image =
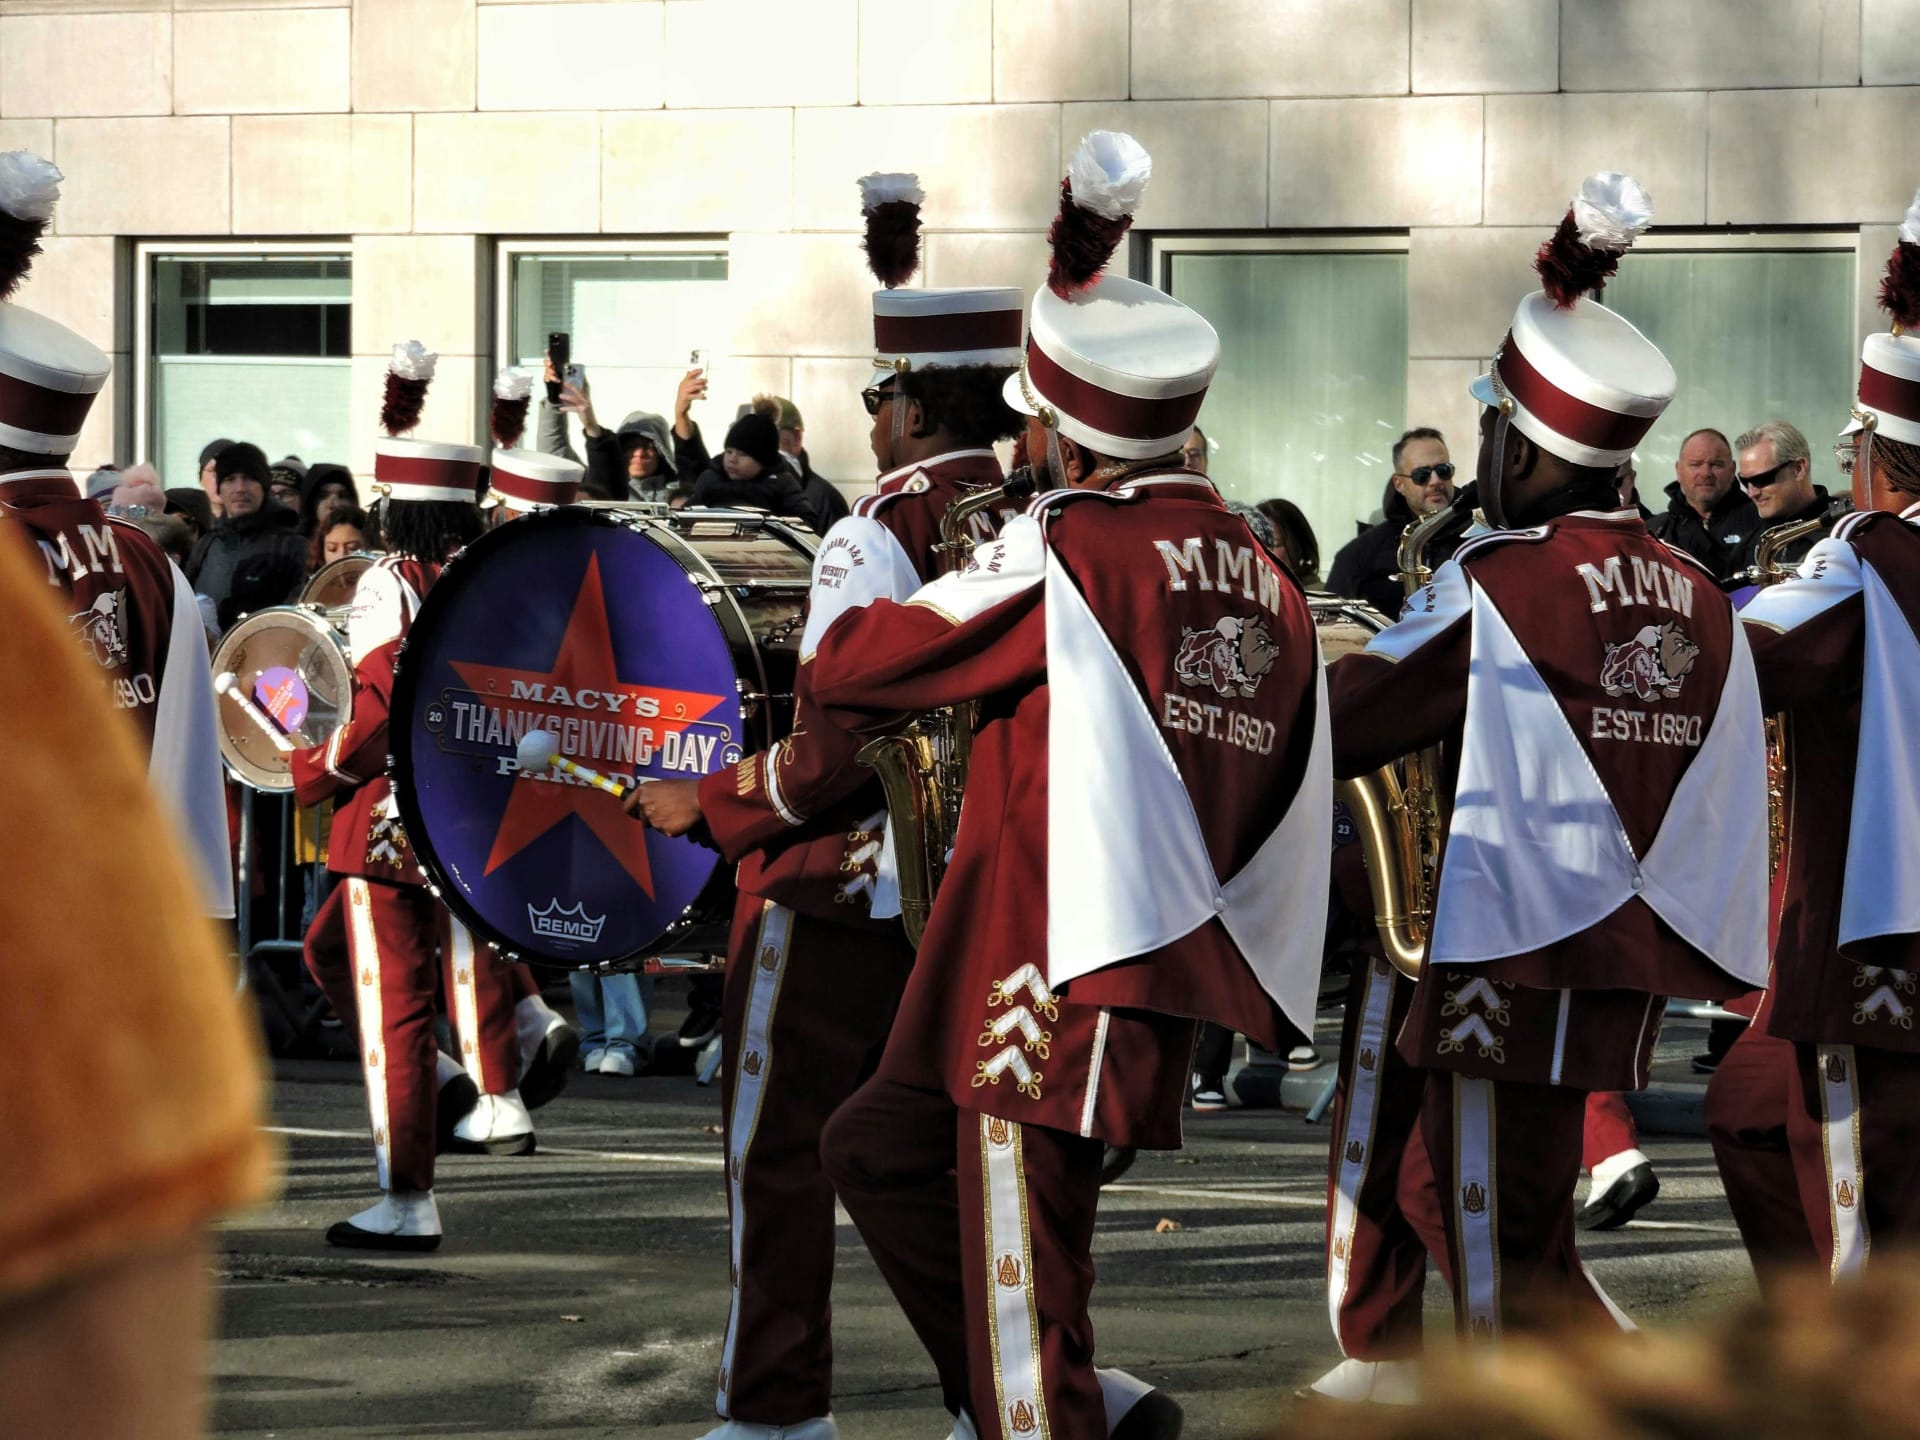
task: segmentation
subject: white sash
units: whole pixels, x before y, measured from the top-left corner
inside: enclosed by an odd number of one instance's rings
[[[1920,641],[1892,593],[1870,564],[1861,563],[1865,645],[1861,724],[1839,933],[1841,947],[1880,936],[1920,933],[1920,756],[1909,734],[1913,717],[1920,712]]]

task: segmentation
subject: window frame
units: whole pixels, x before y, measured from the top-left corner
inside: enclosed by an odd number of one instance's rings
[[[645,236],[606,237],[526,236],[494,240],[494,275],[490,298],[493,309],[493,368],[518,363],[512,344],[512,329],[514,321],[513,268],[516,260],[528,256],[621,258],[628,255],[699,254],[718,255],[728,263],[728,284],[732,284],[731,241],[726,235],[702,236],[675,235],[654,238]]]
[[[356,250],[350,237],[337,236],[287,240],[175,240],[153,239],[136,241],[132,248],[132,304],[130,354],[133,369],[132,422],[132,464],[154,463],[153,451],[156,417],[152,410],[153,392],[152,319],[153,262],[159,258],[185,258],[262,259],[280,257],[346,261],[349,271],[349,312],[356,301],[352,283]]]

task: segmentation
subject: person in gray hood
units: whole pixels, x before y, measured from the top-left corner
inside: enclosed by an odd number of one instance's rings
[[[566,416],[572,413],[580,417],[586,452],[584,486],[588,498],[603,500],[637,499],[664,502],[666,487],[680,477],[697,477],[709,462],[710,455],[690,414],[692,402],[707,393],[703,370],[688,370],[678,386],[672,427],[661,415],[644,411],[630,412],[613,433],[602,428],[594,412],[589,386],[563,385],[559,406],[540,405],[539,441],[542,451],[581,460],[568,443]]]

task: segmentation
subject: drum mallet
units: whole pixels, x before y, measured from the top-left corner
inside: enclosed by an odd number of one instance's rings
[[[538,774],[552,768],[574,777],[619,799],[624,799],[629,788],[589,767],[581,765],[559,754],[559,737],[552,731],[530,730],[523,737],[516,748],[516,758],[522,774]]]
[[[215,677],[214,686],[216,692],[230,699],[271,742],[280,753],[289,753],[299,748],[258,706],[240,683],[235,673],[228,671]]]

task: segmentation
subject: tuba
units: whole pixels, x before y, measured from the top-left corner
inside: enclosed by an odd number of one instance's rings
[[[1386,958],[1400,973],[1417,980],[1423,968],[1432,931],[1434,888],[1443,833],[1437,785],[1442,763],[1440,748],[1436,746],[1417,751],[1368,775],[1339,782],[1337,793],[1350,809],[1360,835],[1378,932]],[[1356,628],[1373,634],[1393,623],[1368,605],[1327,597],[1310,597],[1324,652],[1344,653],[1364,647],[1365,639],[1352,643]],[[1397,550],[1399,576],[1409,597],[1425,587],[1433,575],[1425,556],[1440,532],[1461,516],[1451,505],[1406,527]]]
[[[1784,851],[1786,819],[1785,807],[1788,778],[1787,750],[1790,718],[1784,711],[1767,716],[1765,721],[1769,867],[1771,877],[1777,875]],[[1755,546],[1755,564],[1736,579],[1763,587],[1782,582],[1790,573],[1780,558],[1787,547],[1821,529],[1829,517],[1823,515],[1772,527],[1761,535]]]
[[[874,771],[882,786],[894,848],[903,924],[909,942],[917,948],[930,917],[934,899],[955,840],[968,769],[976,710],[972,704],[944,707],[919,716],[902,731],[867,743],[856,758]],[[1001,486],[975,491],[954,502],[942,517],[933,556],[937,575],[959,572],[969,563],[975,546],[966,528],[972,517],[999,505],[1025,502],[1036,488],[1032,470],[1022,467]]]

